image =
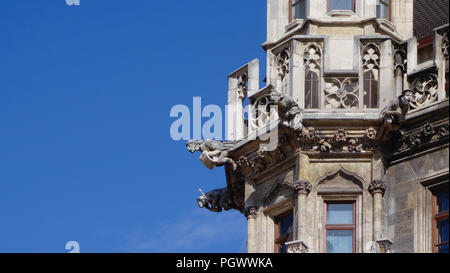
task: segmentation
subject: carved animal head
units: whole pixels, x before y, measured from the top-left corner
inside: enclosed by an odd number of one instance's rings
[[[193,140],[189,140],[186,145],[187,149],[192,153],[197,152],[195,151],[200,151],[200,147],[201,143],[199,141]]]
[[[272,90],[269,97],[270,101],[274,103],[274,104],[278,104],[283,99],[284,95],[283,93],[277,90]]]
[[[414,92],[412,90],[408,89],[403,91],[401,96],[400,97],[400,103],[403,105],[408,105],[414,98]]]

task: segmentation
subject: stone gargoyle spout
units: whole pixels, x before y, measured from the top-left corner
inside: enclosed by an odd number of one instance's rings
[[[226,187],[224,188],[218,189],[210,191],[205,194],[200,188],[199,190],[201,194],[197,199],[197,203],[200,208],[205,208],[211,211],[216,212],[220,212],[223,210],[227,211],[233,208],[233,199],[230,193]]]
[[[379,118],[382,124],[378,133],[378,138],[383,141],[387,141],[390,137],[390,133],[399,129],[402,125],[404,121],[410,106],[410,102],[413,100],[414,94],[412,90],[404,90],[401,96],[397,98],[392,99],[389,103],[381,112]]]
[[[233,159],[229,157],[229,152],[232,148],[236,142],[232,141],[225,141],[225,142],[214,140],[189,140],[186,145],[187,149],[192,153],[199,151],[201,152],[199,159],[207,168],[212,169],[216,166],[218,167],[222,166],[226,164],[230,164],[235,171],[237,166]]]

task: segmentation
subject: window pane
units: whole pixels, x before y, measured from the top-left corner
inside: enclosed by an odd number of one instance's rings
[[[376,7],[377,18],[380,18],[389,19],[389,8],[388,4],[384,4],[383,2],[380,2]]]
[[[438,249],[438,253],[449,253],[449,244],[445,244],[447,245],[440,246]]]
[[[440,221],[437,222],[438,236],[438,243],[440,243],[447,242],[449,239],[449,220],[447,219]]]
[[[299,3],[294,5],[294,19],[305,19],[306,17],[306,0],[302,0],[297,2]]]
[[[354,223],[353,215],[353,211],[354,207],[353,204],[328,204],[327,207],[327,224],[350,224],[350,225]]]
[[[319,103],[318,90],[318,74],[308,69],[305,74],[305,108],[307,109],[318,108]]]
[[[327,253],[352,253],[353,251],[353,231],[351,230],[327,230],[327,246],[326,244]]]
[[[371,69],[373,70],[365,71],[363,77],[364,77],[363,81],[364,95],[364,107],[367,108],[377,108],[378,106],[378,74],[379,74],[377,69]]]
[[[438,213],[439,213],[450,210],[449,209],[449,193],[448,192],[442,193],[436,196],[437,200]]]
[[[352,4],[352,0],[329,0],[330,6],[330,10],[353,10]]]
[[[281,218],[280,217],[279,224],[280,232],[280,236],[282,236],[293,232],[293,214],[290,214],[286,216]]]

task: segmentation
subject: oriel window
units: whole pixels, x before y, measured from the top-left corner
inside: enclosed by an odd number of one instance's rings
[[[356,217],[355,212],[356,202],[327,202],[325,205],[325,215],[326,223],[325,225],[326,253],[351,253],[355,252],[356,238]]]
[[[293,215],[292,211],[289,212],[280,216],[275,219],[275,252],[278,253],[287,253],[287,248],[285,244],[287,242],[292,241],[293,235]]]

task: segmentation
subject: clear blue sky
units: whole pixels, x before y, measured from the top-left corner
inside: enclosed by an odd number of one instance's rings
[[[245,252],[246,222],[244,216],[234,211],[216,214],[198,208],[195,200],[198,195],[197,188],[208,190],[225,186],[224,168],[209,171],[198,160],[198,154],[192,155],[185,148],[185,141],[175,142],[170,138],[169,129],[174,119],[169,117],[170,108],[176,104],[192,105],[192,96],[201,96],[203,104],[225,105],[227,98],[227,74],[254,58],[260,58],[263,73],[266,53],[259,47],[265,40],[266,18],[266,0],[234,0],[222,1],[200,0],[187,1],[109,0],[81,0],[81,6],[67,6],[64,0],[7,0],[1,2],[0,11],[0,252],[65,252],[66,241],[77,240],[83,252]]]

